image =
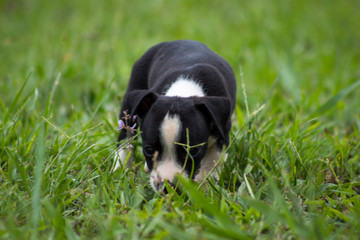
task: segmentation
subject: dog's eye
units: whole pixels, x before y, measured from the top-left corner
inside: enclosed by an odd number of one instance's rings
[[[197,155],[199,152],[200,148],[198,147],[195,147],[191,148],[189,152],[192,157],[193,155],[193,157]]]
[[[151,157],[154,153],[155,152],[153,147],[149,146],[146,146],[143,150],[145,155],[149,157]]]

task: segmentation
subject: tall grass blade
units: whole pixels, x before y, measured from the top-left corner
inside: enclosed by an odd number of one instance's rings
[[[114,77],[108,84],[104,91],[103,92],[99,103],[90,117],[88,123],[85,128],[87,128],[92,122],[97,113],[104,102],[104,100],[105,100],[110,88],[111,88],[111,87],[113,83],[116,79],[116,77]]]
[[[294,103],[299,104],[301,100],[301,93],[299,85],[299,81],[297,76],[292,66],[288,65],[286,65],[282,70],[280,73],[281,75],[281,81],[282,85],[286,91],[291,97],[293,99]]]
[[[240,70],[240,74],[241,82],[242,90],[244,98],[245,105],[246,107],[247,116],[248,118],[250,114],[249,111],[247,96],[245,82],[244,75],[241,65],[239,66]]]
[[[246,239],[250,238],[237,227],[225,213],[221,212],[219,208],[213,204],[211,204],[211,200],[206,198],[200,190],[196,188],[188,181],[183,178],[184,177],[179,176],[179,180],[184,187],[184,189],[189,196],[193,200],[194,204],[204,210],[204,212],[211,215],[216,221],[211,224],[210,226],[218,232],[226,233],[227,237],[237,239]]]
[[[21,95],[22,95],[24,89],[28,81],[32,74],[32,72],[30,72],[26,77],[22,85],[16,95],[14,99],[11,103],[4,117],[4,122],[7,122],[8,118],[10,114],[15,108]]]
[[[271,87],[268,91],[261,104],[261,105],[265,105],[269,100],[270,99],[272,94],[274,90],[278,84],[281,78],[282,70],[280,70],[280,71],[276,78]]]
[[[37,143],[36,148],[36,154],[34,172],[34,184],[32,198],[32,219],[33,232],[32,239],[37,239],[39,219],[40,218],[41,206],[41,183],[42,177],[43,165],[45,161],[45,127],[43,122],[40,127],[39,131]]]
[[[55,80],[52,88],[49,94],[48,93],[48,98],[46,103],[45,112],[44,114],[45,118],[49,118],[49,117],[51,110],[53,99],[56,90],[58,85],[59,85],[60,80],[61,76],[61,72],[60,74],[59,72]]]
[[[324,104],[313,113],[314,114],[321,114],[331,109],[336,106],[337,103],[345,97],[351,92],[357,88],[360,84],[360,80],[357,81],[346,88],[342,90],[335,95],[331,98]]]

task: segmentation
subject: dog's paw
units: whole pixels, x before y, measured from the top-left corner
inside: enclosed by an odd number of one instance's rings
[[[113,171],[121,167],[129,167],[131,166],[133,161],[132,150],[134,148],[133,145],[129,144],[129,145],[125,147],[121,147],[116,150],[114,160],[114,164]]]
[[[146,173],[148,173],[150,171],[146,162],[145,160],[144,171]]]

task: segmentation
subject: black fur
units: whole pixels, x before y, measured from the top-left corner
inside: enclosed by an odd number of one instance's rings
[[[219,149],[229,144],[229,133],[231,126],[231,115],[235,107],[236,95],[236,81],[231,66],[221,57],[200,42],[189,40],[179,40],[177,41],[161,43],[151,48],[134,64],[127,91],[124,97],[120,113],[120,119],[124,116],[123,112],[127,110],[131,115],[138,115],[139,123],[143,141],[143,147],[152,146],[159,152],[159,160],[161,160],[161,143],[159,137],[159,128],[166,113],[180,115],[182,128],[180,143],[186,143],[186,128],[189,128],[190,146],[206,142],[210,135],[216,138]],[[184,98],[163,96],[168,89],[180,76],[192,79],[199,82],[205,92],[206,97],[192,97]],[[198,152],[193,156],[195,169],[190,163],[185,166],[188,173],[199,168],[201,159],[205,156],[207,148],[206,144],[198,148]],[[179,146],[177,150],[178,163],[183,164],[186,154],[183,148]],[[125,139],[127,135],[124,129],[119,134],[118,141]],[[152,157],[146,157],[148,168],[152,169]]]

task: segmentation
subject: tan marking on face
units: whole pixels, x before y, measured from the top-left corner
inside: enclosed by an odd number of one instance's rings
[[[220,158],[222,157],[222,153],[218,148],[216,145],[216,139],[210,137],[208,141],[208,148],[205,156],[202,160],[200,164],[199,173],[195,176],[194,180],[197,182],[202,182],[209,172],[213,169],[216,164],[216,162],[221,160]],[[217,181],[219,178],[218,171],[219,173],[222,169],[223,163],[225,162],[227,158],[227,153],[226,155],[225,153],[223,162],[218,164],[211,174]]]
[[[181,129],[181,122],[178,115],[175,115],[171,116],[167,113],[160,128],[161,136],[161,140],[163,147],[163,160],[174,158],[176,154],[175,149],[175,142],[178,141]]]
[[[156,167],[152,170],[150,178],[150,182],[153,189],[157,191],[157,187],[160,183],[164,182],[165,179],[171,182],[174,180],[175,175],[182,172],[182,166],[179,165],[176,160],[176,147],[175,143],[179,138],[181,130],[181,122],[179,116],[177,115],[170,116],[168,112],[164,118],[163,122],[160,127],[161,143],[163,148],[163,152],[161,158],[158,162]]]

